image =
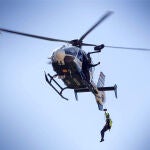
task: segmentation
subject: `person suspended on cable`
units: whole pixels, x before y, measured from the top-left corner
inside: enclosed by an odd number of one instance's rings
[[[109,132],[112,126],[112,121],[108,112],[107,113],[107,109],[104,109],[105,113],[104,116],[105,114],[106,122],[102,130],[101,131],[101,141],[99,142],[103,142],[104,140],[104,136],[106,131],[109,130]]]

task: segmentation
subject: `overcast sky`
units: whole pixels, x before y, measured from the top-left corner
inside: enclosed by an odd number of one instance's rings
[[[104,143],[100,143],[100,131],[103,127],[105,123],[104,112],[99,112],[94,96],[90,93],[83,93],[78,95],[79,101],[75,101],[74,92],[70,90],[64,92],[64,95],[70,99],[67,101],[63,100],[46,82],[44,78],[44,71],[54,74],[52,66],[47,64],[48,60],[54,49],[64,44],[61,43],[51,42],[10,34],[1,32],[0,37],[0,93],[0,150],[84,150],[97,150],[101,149],[122,150],[137,150],[150,149],[150,133],[149,129],[150,123],[150,108],[150,52],[142,51],[132,51],[128,50],[104,48],[100,54],[96,54],[92,56],[95,63],[100,61],[101,65],[95,68],[94,81],[97,82],[100,70],[106,75],[106,86],[118,85],[118,99],[115,99],[114,92],[106,92],[106,99],[105,107],[109,110],[113,123],[112,130],[106,134]],[[6,28],[39,35],[68,40],[79,38],[106,12],[111,9],[114,13],[83,40],[84,42],[96,44],[103,44],[107,45],[146,48],[150,48],[150,1],[146,0],[102,1],[98,0],[88,1],[75,1],[29,0],[4,0],[0,0],[0,27]],[[82,47],[87,52],[94,50],[90,47]],[[57,81],[63,85],[61,81]]]

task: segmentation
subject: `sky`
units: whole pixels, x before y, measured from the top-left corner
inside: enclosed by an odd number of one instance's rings
[[[106,133],[104,142],[100,144],[100,131],[103,127],[105,123],[104,112],[99,111],[94,96],[90,93],[82,93],[78,95],[79,100],[76,101],[72,90],[64,91],[64,95],[69,98],[69,102],[64,100],[46,83],[44,76],[44,71],[51,74],[55,74],[51,66],[47,62],[54,49],[63,45],[63,43],[51,42],[0,32],[0,37],[0,98],[0,150],[43,150],[92,150],[106,149],[117,150],[135,150],[150,149],[150,142],[149,144],[150,134],[149,129],[150,123],[149,110],[150,102],[150,72],[149,68],[150,64],[150,52],[144,51],[132,51],[128,50],[104,48],[100,54],[92,54],[93,62],[101,61],[101,64],[95,68],[94,81],[97,82],[100,70],[106,75],[106,79],[105,86],[111,86],[117,83],[118,89],[118,99],[115,99],[114,92],[106,92],[106,102],[104,106],[108,109],[113,122],[112,130]],[[87,43],[102,44],[116,46],[121,46],[145,48],[150,48],[150,1],[146,0],[126,0],[119,1],[115,0],[105,1],[95,0],[91,1],[45,0],[4,0],[0,0],[0,27],[11,29],[28,33],[67,40],[79,38],[105,13],[110,10],[115,12],[83,40]],[[91,47],[83,47],[84,50],[88,52],[94,49]],[[62,86],[63,84],[59,79],[58,81]]]

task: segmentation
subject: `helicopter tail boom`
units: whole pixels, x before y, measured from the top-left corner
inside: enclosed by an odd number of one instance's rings
[[[98,90],[101,91],[114,91],[115,92],[115,96],[117,99],[117,85],[115,84],[114,86],[106,87],[98,87]],[[83,92],[92,92],[87,88],[82,88],[80,89],[76,89],[74,90],[75,94]],[[77,95],[76,96],[77,98]]]

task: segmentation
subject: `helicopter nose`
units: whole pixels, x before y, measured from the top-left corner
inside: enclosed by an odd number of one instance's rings
[[[61,50],[57,50],[55,53],[55,57],[58,62],[64,62],[65,54],[65,52],[64,51],[60,49]]]

